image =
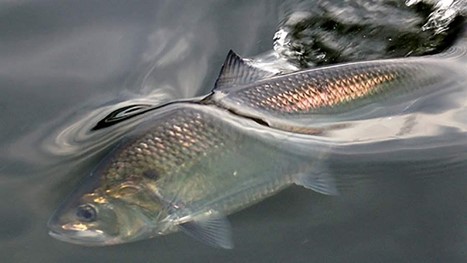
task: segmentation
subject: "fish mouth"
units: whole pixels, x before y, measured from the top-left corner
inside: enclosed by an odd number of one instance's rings
[[[93,231],[68,232],[53,230],[49,230],[49,235],[54,238],[61,241],[69,243],[78,245],[91,246],[103,246],[110,245],[118,243],[112,238],[110,238],[106,235]]]
[[[64,224],[66,225],[52,226],[49,225],[49,235],[55,239],[69,243],[80,245],[89,246],[102,246],[114,244],[118,243],[115,237],[112,237],[106,234],[99,230],[91,230],[83,229],[80,224]]]

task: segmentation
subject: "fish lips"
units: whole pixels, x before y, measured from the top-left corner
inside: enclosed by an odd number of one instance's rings
[[[111,237],[99,231],[93,230],[64,229],[67,225],[61,226],[49,226],[49,235],[55,239],[69,243],[80,245],[89,246],[101,246],[110,245],[114,244],[119,243],[114,237]]]

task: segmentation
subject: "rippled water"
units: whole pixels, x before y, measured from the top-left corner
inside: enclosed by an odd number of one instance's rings
[[[433,99],[419,108],[423,114],[358,123],[360,130],[352,130],[370,140],[383,131],[405,132],[416,131],[433,136],[415,136],[409,140],[392,140],[393,145],[383,140],[370,146],[363,144],[338,153],[328,169],[346,179],[341,196],[328,197],[297,187],[293,187],[253,207],[230,216],[236,248],[230,251],[210,248],[179,233],[160,238],[112,247],[88,248],[63,243],[48,236],[45,222],[59,203],[94,166],[113,142],[137,123],[138,118],[119,122],[107,128],[96,129],[96,124],[110,114],[129,105],[140,105],[117,113],[114,120],[165,102],[206,94],[212,87],[227,51],[232,49],[245,56],[261,54],[256,62],[272,69],[291,70],[299,66],[295,63],[275,62],[270,51],[273,47],[273,36],[297,7],[303,8],[304,1],[255,1],[255,5],[248,2],[206,1],[202,3],[158,1],[115,2],[7,1],[0,4],[0,88],[1,92],[0,157],[0,250],[3,262],[98,262],[107,261],[130,262],[204,262],[208,261],[245,262],[275,261],[328,262],[465,262],[467,247],[467,191],[467,172],[465,89],[447,93],[442,99]],[[345,133],[352,138],[358,135]]]

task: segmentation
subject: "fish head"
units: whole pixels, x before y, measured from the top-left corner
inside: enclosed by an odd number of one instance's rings
[[[149,238],[161,234],[161,229],[166,229],[162,222],[166,216],[164,208],[157,199],[152,197],[151,192],[137,176],[121,176],[122,180],[103,180],[107,175],[101,174],[97,183],[90,187],[89,182],[76,190],[57,210],[48,222],[51,236],[65,242],[89,246],[98,246],[124,243]]]

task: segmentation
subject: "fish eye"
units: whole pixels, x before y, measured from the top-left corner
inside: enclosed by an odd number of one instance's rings
[[[76,215],[80,221],[88,222],[92,222],[96,220],[97,218],[97,213],[96,209],[92,206],[88,204],[84,204],[86,205],[81,205],[77,208]]]

